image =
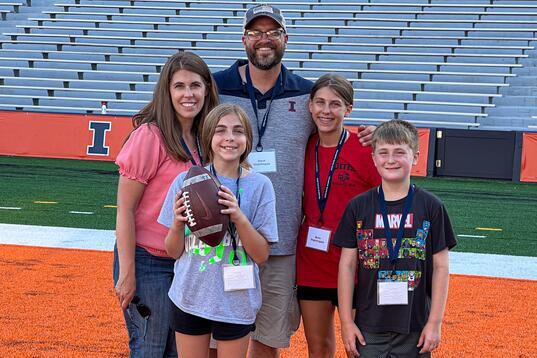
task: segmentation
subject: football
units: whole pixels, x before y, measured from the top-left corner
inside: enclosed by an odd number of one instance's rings
[[[220,212],[227,207],[218,203],[219,196],[218,193],[220,184],[217,178],[209,171],[203,167],[199,166],[194,166],[189,169],[182,186],[182,195],[185,200],[185,205],[186,209],[184,213],[187,218],[187,225],[192,233],[200,240],[212,247],[217,246],[223,239],[227,231],[229,223],[229,215]]]

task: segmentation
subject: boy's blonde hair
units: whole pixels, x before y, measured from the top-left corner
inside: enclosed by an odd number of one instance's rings
[[[237,105],[226,103],[224,104],[220,104],[210,111],[204,121],[201,136],[201,143],[203,154],[203,162],[207,164],[212,162],[214,158],[214,154],[211,147],[212,140],[217,126],[221,118],[230,114],[235,114],[239,119],[245,131],[246,141],[246,146],[245,151],[240,158],[240,165],[247,169],[252,168],[247,159],[252,149],[253,137],[252,128],[248,116],[244,110]]]
[[[398,119],[393,119],[382,124],[374,131],[372,139],[372,148],[374,152],[378,143],[395,144],[407,144],[415,154],[419,151],[419,138],[417,129],[414,125],[406,121]]]

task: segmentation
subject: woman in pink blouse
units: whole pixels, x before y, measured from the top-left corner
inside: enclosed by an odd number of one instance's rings
[[[175,260],[167,256],[164,245],[167,228],[157,223],[157,218],[170,185],[177,174],[188,169],[192,164],[202,164],[198,135],[207,113],[218,104],[217,88],[207,64],[198,56],[189,52],[181,52],[172,56],[164,66],[155,88],[152,101],[133,117],[133,129],[116,159],[120,174],[117,199],[116,246],[114,254],[114,280],[116,293],[123,311],[128,332],[131,357],[177,357],[174,332],[170,330],[171,302],[167,296],[173,277],[173,268]]]

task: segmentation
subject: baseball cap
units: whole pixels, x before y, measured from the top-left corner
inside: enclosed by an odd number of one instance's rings
[[[272,19],[278,23],[281,27],[286,33],[286,23],[283,14],[280,9],[270,5],[266,4],[263,4],[252,7],[245,13],[244,19],[244,23],[243,28],[246,29],[249,24],[255,19],[263,16],[268,17]]]

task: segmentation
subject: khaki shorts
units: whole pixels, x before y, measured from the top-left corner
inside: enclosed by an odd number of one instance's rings
[[[256,328],[251,337],[255,340],[272,348],[286,348],[290,346],[290,338],[298,328],[300,324],[300,311],[296,295],[295,276],[296,260],[295,255],[287,255],[283,256],[270,256],[266,263],[260,269],[260,278],[262,289],[262,306],[256,317]]]

